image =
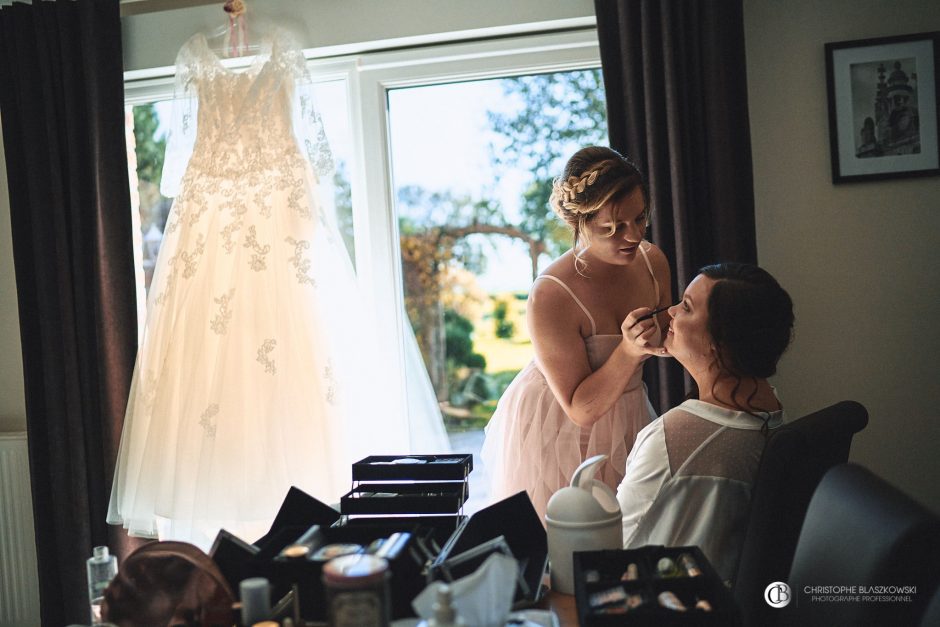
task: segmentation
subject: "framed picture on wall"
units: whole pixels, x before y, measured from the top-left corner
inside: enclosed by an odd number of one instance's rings
[[[938,66],[940,62],[940,32],[925,33],[861,40],[827,43],[825,48],[832,172],[833,183],[838,183],[940,174],[940,154],[938,150]]]

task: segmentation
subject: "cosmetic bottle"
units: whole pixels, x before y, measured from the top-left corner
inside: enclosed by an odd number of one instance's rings
[[[93,556],[86,561],[89,598],[91,613],[91,625],[102,625],[101,608],[104,597],[104,592],[110,582],[117,573],[117,563],[116,556],[110,555],[108,546],[98,546],[93,548]]]
[[[466,627],[466,623],[456,613],[455,609],[452,604],[452,594],[448,585],[441,585],[437,591],[437,599],[433,606],[433,615],[429,620],[420,622],[418,627]]]
[[[268,620],[271,611],[270,596],[270,582],[264,577],[253,577],[240,581],[239,588],[241,607],[241,621],[244,626],[249,627],[257,623]]]
[[[387,560],[371,555],[358,553],[332,558],[323,568],[322,580],[325,588],[327,616],[327,626],[332,627],[389,627],[391,620],[391,609],[389,583],[390,573]]]

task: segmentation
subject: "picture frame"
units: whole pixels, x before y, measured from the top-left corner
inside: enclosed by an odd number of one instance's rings
[[[825,44],[825,52],[832,176],[833,184],[852,182],[935,175],[940,174],[940,152],[938,146],[938,105],[940,98],[938,71],[940,64],[940,31],[830,43]]]

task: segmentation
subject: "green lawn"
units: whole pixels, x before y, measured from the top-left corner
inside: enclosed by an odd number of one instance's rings
[[[531,342],[527,339],[519,341],[512,339],[506,340],[497,338],[492,337],[476,337],[474,341],[474,351],[483,355],[486,359],[486,372],[492,373],[510,370],[518,371],[524,368],[533,357],[533,350]]]
[[[525,299],[517,297],[513,293],[491,294],[491,299],[485,308],[482,316],[474,320],[473,341],[473,351],[484,356],[486,360],[485,373],[490,380],[490,385],[495,387],[492,393],[500,394],[514,376],[532,360],[534,354],[532,344],[528,335],[525,317]],[[498,397],[490,400],[470,406],[448,407],[449,411],[445,411],[445,426],[449,432],[472,431],[482,429],[489,420],[496,407]],[[502,339],[495,336],[495,321],[492,316],[493,305],[497,299],[502,300],[510,305],[507,318],[514,326],[514,333],[510,339]],[[461,377],[469,376],[463,373]]]
[[[486,373],[493,373],[505,371],[518,371],[525,367],[534,355],[527,328],[525,317],[526,300],[510,292],[491,294],[484,318],[475,321],[474,338],[474,351],[483,355],[487,362]],[[513,324],[515,329],[512,337],[508,339],[500,339],[495,336],[495,323],[491,316],[494,304],[498,299],[510,304],[507,319]]]

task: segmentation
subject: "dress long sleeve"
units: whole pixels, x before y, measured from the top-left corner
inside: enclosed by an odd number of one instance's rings
[[[292,123],[297,143],[302,153],[308,160],[314,172],[321,182],[334,171],[334,161],[321,116],[316,106],[313,80],[306,66],[306,61],[302,53],[295,46],[285,45],[287,52],[284,57],[289,67],[293,82],[291,96]]]
[[[160,191],[163,196],[172,198],[177,196],[195,144],[198,113],[197,70],[197,61],[190,46],[184,46],[177,55],[173,105],[170,126],[168,133]]]
[[[662,486],[671,477],[662,417],[643,429],[637,436],[636,442],[628,457],[624,478],[618,489],[617,494],[622,513],[623,535],[624,547],[629,546],[640,522],[648,512]]]

